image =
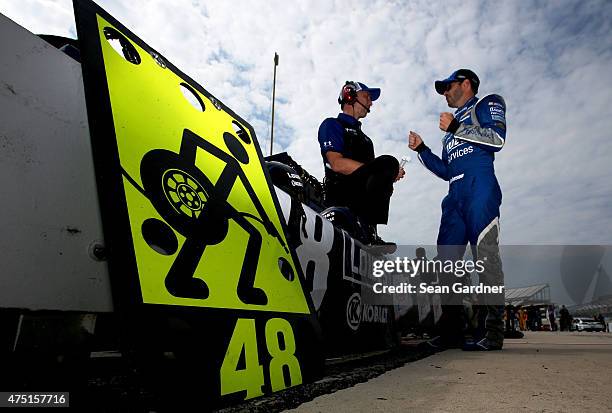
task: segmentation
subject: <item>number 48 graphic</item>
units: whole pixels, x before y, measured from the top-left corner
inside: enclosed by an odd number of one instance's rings
[[[220,371],[221,395],[225,395],[246,390],[245,400],[263,395],[262,388],[264,384],[264,366],[259,363],[255,319],[238,319],[227,349]],[[272,318],[265,325],[265,336],[267,349],[271,358],[269,366],[270,382],[272,393],[283,389],[301,384],[302,380],[300,365],[295,355],[296,346],[292,328],[287,320],[279,318]],[[290,383],[286,384],[284,376],[285,365],[289,373]],[[239,362],[243,354],[244,368],[239,368]],[[281,335],[283,344],[281,349]]]

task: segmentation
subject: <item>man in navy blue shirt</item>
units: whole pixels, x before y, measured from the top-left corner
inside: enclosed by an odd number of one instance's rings
[[[376,224],[386,224],[388,220],[389,201],[393,190],[393,183],[404,177],[404,170],[399,165],[397,159],[389,155],[375,156],[372,141],[362,132],[360,119],[365,118],[369,112],[373,102],[380,97],[380,88],[368,88],[364,83],[347,81],[342,88],[338,99],[342,112],[335,118],[326,118],[319,127],[318,136],[325,172],[326,206],[346,206],[359,217],[362,222],[369,226],[373,235],[370,242],[376,244],[389,244],[382,241],[376,234]]]
[[[486,285],[503,286],[503,275],[499,249],[499,213],[502,195],[494,170],[495,153],[504,147],[506,135],[506,104],[500,95],[488,95],[481,99],[476,98],[480,81],[475,73],[467,69],[458,69],[446,79],[434,82],[436,91],[445,97],[449,107],[457,109],[454,114],[446,112],[440,114],[439,128],[445,132],[441,159],[428,148],[418,134],[411,131],[409,137],[409,147],[417,152],[419,159],[428,170],[449,183],[449,192],[442,202],[442,214],[438,238],[438,259],[462,260],[467,243],[471,245],[474,259],[484,260],[484,271],[479,274],[479,281]],[[503,342],[502,312],[504,301],[502,294],[480,297],[484,304],[478,308],[479,323],[473,340],[464,345],[465,350],[490,350],[501,349]],[[444,306],[442,322],[447,322],[442,333],[447,345],[456,344],[462,337],[463,322],[460,313],[460,303],[454,306]]]

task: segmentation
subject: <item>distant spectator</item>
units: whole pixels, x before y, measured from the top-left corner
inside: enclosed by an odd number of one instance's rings
[[[534,307],[532,306],[528,306],[526,312],[527,310],[527,327],[529,331],[534,331],[535,329],[535,322]]]
[[[507,332],[511,330],[511,326],[510,311],[510,305],[506,305],[504,310],[503,319],[505,323],[505,331]]]
[[[597,319],[596,320],[600,322],[603,325],[604,329],[604,330],[602,331],[607,332],[607,325],[606,325],[604,316],[600,313]]]
[[[569,331],[570,329],[570,316],[569,312],[565,306],[566,305],[562,305],[562,307],[560,310],[560,327],[561,331]]]
[[[510,329],[511,331],[515,331],[517,326],[516,325],[516,310],[514,306],[513,305],[509,305],[508,312],[510,324]]]
[[[519,306],[518,314],[519,318],[519,327],[521,331],[526,331],[527,327],[527,312],[522,308],[524,307]]]
[[[535,306],[532,305],[528,307],[528,320],[529,330],[532,331],[540,331],[541,319],[539,312],[539,308]]]
[[[555,316],[555,312],[554,305],[550,304],[547,309],[549,322],[550,322],[550,327],[551,331],[556,331],[557,329],[556,321]]]
[[[541,331],[542,329],[542,319],[541,308],[539,307],[534,307],[535,321],[535,331]]]

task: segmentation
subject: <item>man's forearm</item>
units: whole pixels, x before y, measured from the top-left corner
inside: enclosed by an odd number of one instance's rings
[[[331,165],[333,171],[344,175],[348,175],[352,173],[364,164],[360,162],[347,158],[341,157],[343,158],[336,159]]]
[[[419,161],[431,172],[440,178],[446,181],[450,180],[449,172],[448,168],[444,161],[436,155],[431,152],[430,148],[427,147],[423,141],[415,150],[417,151]]]

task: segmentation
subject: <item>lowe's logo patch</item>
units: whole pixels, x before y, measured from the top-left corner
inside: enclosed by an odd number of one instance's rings
[[[465,142],[455,138],[454,138],[451,140],[446,144],[447,152],[451,152],[456,148],[464,144],[465,144]]]

